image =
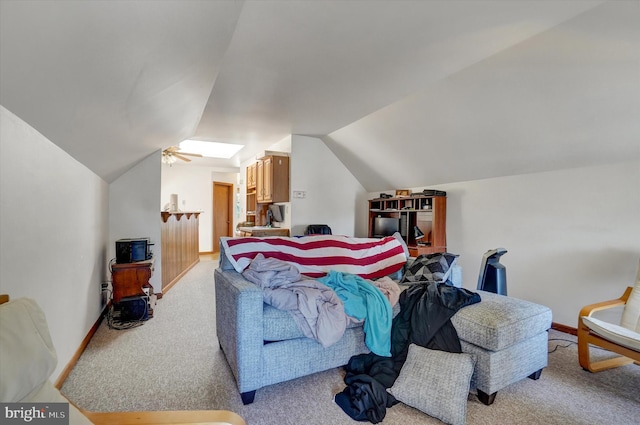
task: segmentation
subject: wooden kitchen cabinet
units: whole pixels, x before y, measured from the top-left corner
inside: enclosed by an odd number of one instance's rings
[[[289,190],[290,186],[289,175],[289,156],[281,156],[271,155],[260,159],[256,163],[256,189],[257,203],[266,203],[289,202]]]
[[[266,225],[268,204],[283,202],[289,202],[290,181],[289,174],[289,157],[285,155],[268,154],[246,167],[246,212],[245,221],[250,222],[257,226],[261,226]]]
[[[246,171],[246,179],[247,191],[249,191],[256,188],[256,169],[257,165],[258,164],[255,163],[248,165]]]
[[[256,193],[257,199],[256,197],[257,203],[264,202],[264,184],[265,186],[264,179],[264,162],[260,159],[256,164]]]

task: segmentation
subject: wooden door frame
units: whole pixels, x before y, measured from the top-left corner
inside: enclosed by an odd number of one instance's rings
[[[227,206],[229,214],[229,220],[227,230],[228,236],[233,236],[233,211],[234,213],[233,207],[234,185],[233,183],[214,181],[212,183],[212,252],[219,252],[216,248],[217,241],[216,240],[215,213],[215,190],[216,186],[225,186],[231,188],[228,192]]]

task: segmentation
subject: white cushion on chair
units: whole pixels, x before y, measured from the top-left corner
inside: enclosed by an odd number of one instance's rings
[[[49,379],[57,364],[57,358],[44,313],[33,299],[25,298],[20,298],[0,305],[0,402],[11,402],[41,403],[50,402],[69,402],[54,386]],[[73,425],[89,425],[92,423],[70,402],[68,424]]]
[[[624,327],[613,324],[591,317],[583,316],[582,319],[584,324],[592,331],[603,338],[622,346],[640,352],[640,333],[628,329]]]
[[[640,263],[639,266],[635,284],[625,306],[621,320],[621,326],[636,332],[640,332]]]
[[[25,298],[20,298],[13,301],[0,305],[0,401],[5,402],[16,402],[21,401],[39,390],[48,381],[56,366],[57,362],[56,353],[51,338],[44,313],[33,299]]]

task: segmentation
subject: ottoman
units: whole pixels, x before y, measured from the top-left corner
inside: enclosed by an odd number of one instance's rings
[[[471,384],[476,389],[479,400],[489,406],[494,401],[497,391],[526,377],[538,379],[543,368],[547,366],[548,354],[548,330],[551,326],[552,311],[547,307],[532,302],[479,290],[482,302],[460,309],[451,320],[459,336],[463,352],[475,355],[477,360]]]

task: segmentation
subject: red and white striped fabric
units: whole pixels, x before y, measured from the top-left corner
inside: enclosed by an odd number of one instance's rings
[[[242,272],[259,252],[268,258],[276,258],[296,266],[302,274],[311,277],[322,277],[331,270],[358,275],[366,279],[380,278],[400,270],[407,260],[403,244],[393,236],[380,239],[366,238],[356,238],[334,235],[318,235],[298,238],[276,237],[247,237],[222,239],[221,243],[226,256],[236,271]]]

